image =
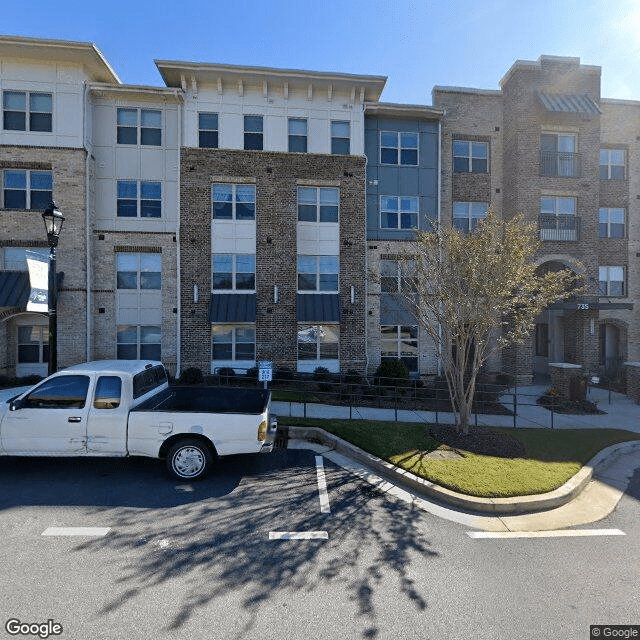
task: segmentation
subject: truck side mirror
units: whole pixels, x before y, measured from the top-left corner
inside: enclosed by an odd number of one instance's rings
[[[19,399],[15,399],[11,401],[10,400],[9,410],[12,411],[16,411],[22,408],[23,406],[23,401]]]

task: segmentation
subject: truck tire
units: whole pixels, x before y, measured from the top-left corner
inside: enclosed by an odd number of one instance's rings
[[[174,443],[167,454],[166,463],[167,470],[172,477],[182,481],[203,479],[210,470],[213,463],[213,457],[209,446],[201,440],[192,438],[185,438]]]

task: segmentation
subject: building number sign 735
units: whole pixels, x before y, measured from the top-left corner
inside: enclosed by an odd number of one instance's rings
[[[580,310],[589,310],[589,304],[587,303],[577,303],[577,309]]]

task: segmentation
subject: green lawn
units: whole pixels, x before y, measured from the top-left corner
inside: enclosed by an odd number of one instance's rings
[[[579,471],[582,466],[601,450],[616,443],[640,439],[639,435],[628,431],[609,429],[560,430],[554,431],[543,429],[496,429],[520,440],[526,448],[526,458],[510,459],[461,452],[464,458],[452,460],[429,459],[424,456],[441,445],[427,435],[428,425],[412,423],[395,423],[371,421],[278,418],[282,425],[317,426],[380,458],[440,485],[468,495],[484,497],[503,497],[544,493],[559,487]]]

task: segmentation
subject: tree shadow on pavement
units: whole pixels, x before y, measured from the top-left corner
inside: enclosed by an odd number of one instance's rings
[[[119,579],[98,615],[102,617],[125,613],[131,605],[142,604],[151,591],[175,579],[188,586],[181,602],[169,603],[164,631],[178,632],[204,609],[221,604],[232,593],[248,615],[244,626],[235,629],[237,639],[250,636],[274,602],[303,593],[313,612],[313,593],[333,588],[332,603],[353,602],[354,616],[363,638],[376,638],[379,634],[374,594],[381,581],[397,580],[398,592],[408,605],[419,612],[426,610],[428,602],[410,576],[411,559],[438,556],[422,532],[424,514],[403,503],[387,499],[372,488],[346,477],[342,470],[327,463],[325,471],[331,499],[331,514],[320,513],[313,457],[308,451],[277,451],[265,462],[263,457],[239,458],[232,461],[235,469],[239,466],[244,479],[228,494],[167,509],[118,507],[109,519],[114,533],[76,545],[75,552],[117,551]],[[268,540],[269,531],[328,531],[328,540]],[[309,482],[300,481],[305,474]]]

